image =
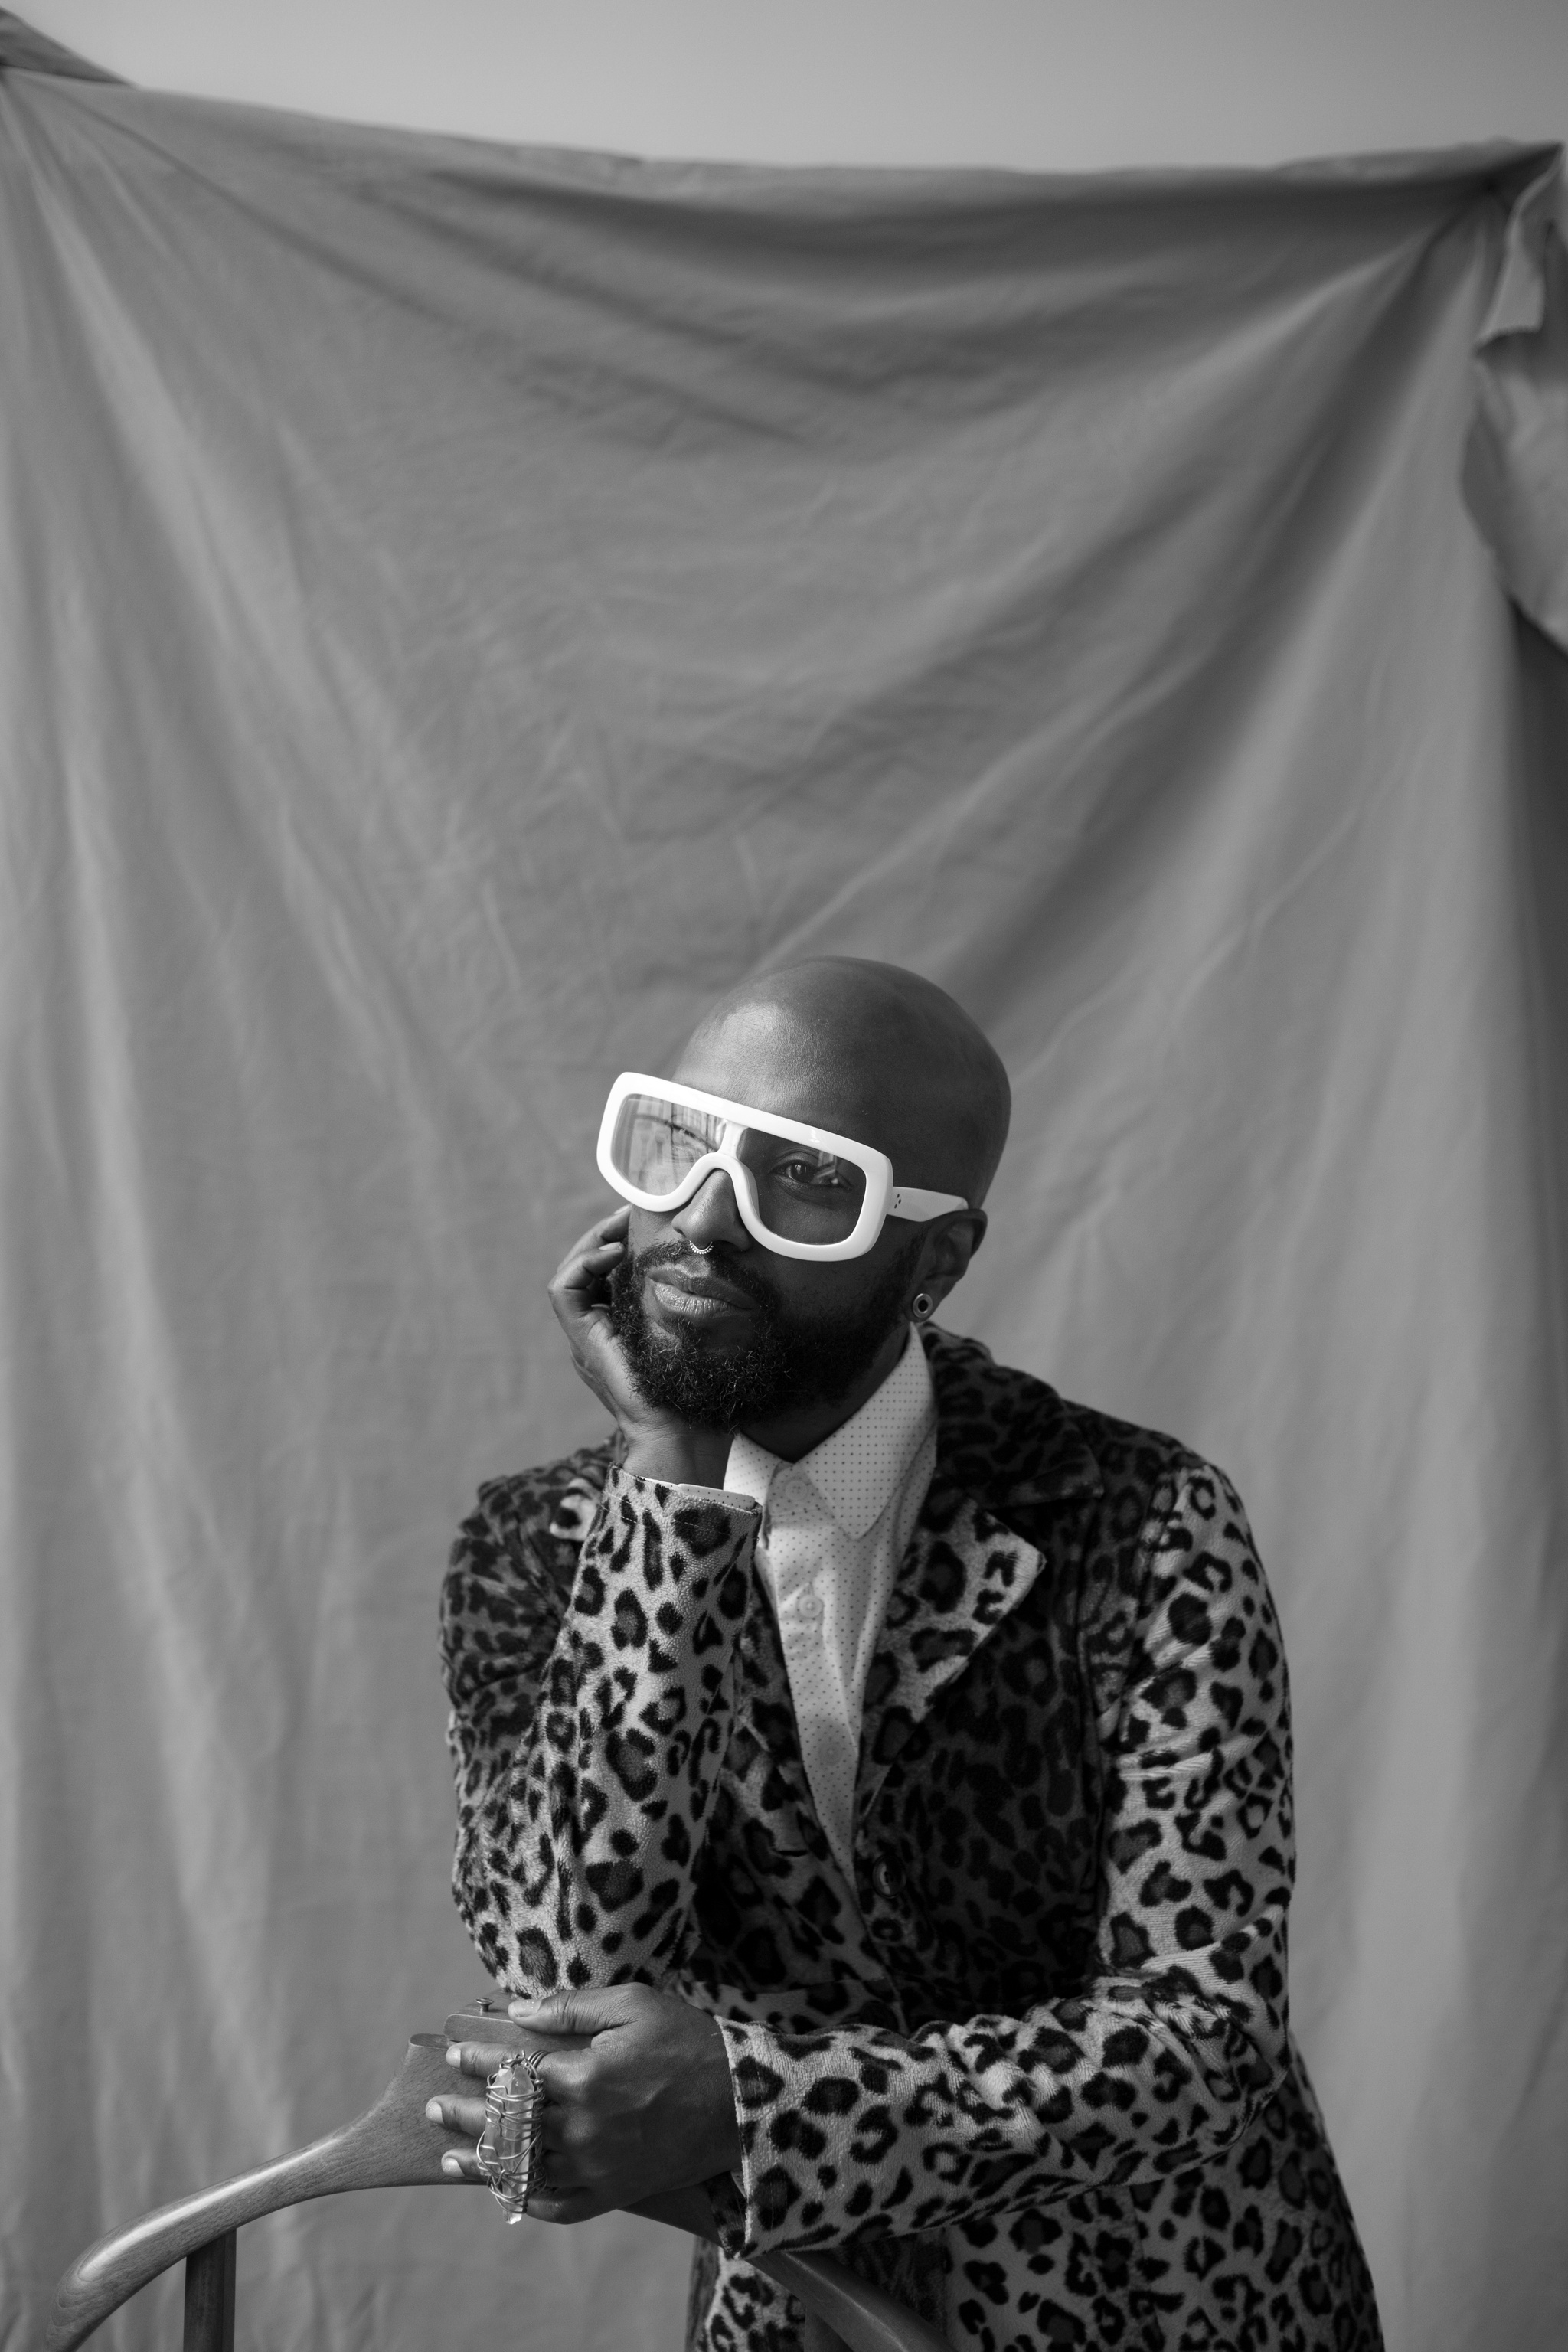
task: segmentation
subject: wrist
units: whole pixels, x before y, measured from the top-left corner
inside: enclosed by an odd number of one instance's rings
[[[663,1429],[627,1431],[624,1467],[632,1475],[666,1484],[696,1486],[722,1491],[730,1448],[728,1434],[679,1424]]]

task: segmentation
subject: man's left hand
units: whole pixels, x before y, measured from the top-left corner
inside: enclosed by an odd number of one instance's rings
[[[659,2190],[684,2188],[741,2165],[741,2151],[725,2044],[714,2018],[679,1998],[636,1983],[510,2005],[510,2017],[544,2044],[552,2036],[593,2036],[584,2047],[542,2050],[541,2074],[545,2094],[542,2145],[527,2209],[531,2219],[571,2223],[637,2202]],[[484,2096],[458,2093],[429,2101],[428,2119],[477,2142],[485,2122]],[[483,2082],[511,2052],[476,2041],[448,2047],[447,2063]],[[445,2155],[443,2168],[470,2180],[482,2179],[471,2146]]]

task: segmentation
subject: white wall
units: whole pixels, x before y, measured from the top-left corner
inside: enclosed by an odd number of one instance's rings
[[[1568,134],[1568,0],[20,0],[19,13],[42,31],[132,79],[157,86],[333,114],[529,142],[758,161],[1005,164],[1040,169],[1101,168],[1124,164],[1271,163],[1310,154]]]

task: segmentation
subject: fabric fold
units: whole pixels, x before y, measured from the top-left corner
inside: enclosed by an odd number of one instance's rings
[[[1511,200],[1498,279],[1475,349],[1476,405],[1462,465],[1464,495],[1513,602],[1561,648],[1568,652],[1568,191],[1561,146],[1545,152]]]
[[[22,71],[127,87],[122,79],[101,68],[37,31],[9,10],[0,9],[0,73]]]

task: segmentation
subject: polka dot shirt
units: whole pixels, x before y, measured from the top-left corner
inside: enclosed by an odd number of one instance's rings
[[[778,1623],[807,1780],[829,1845],[852,1890],[854,1804],[865,1682],[900,1564],[924,1502],[936,1455],[936,1407],[925,1349],[912,1333],[896,1369],[857,1412],[800,1462],[789,1464],[740,1434],[731,1441],[724,1488],[757,1500],[763,1513],[756,1553],[758,1571]]]

